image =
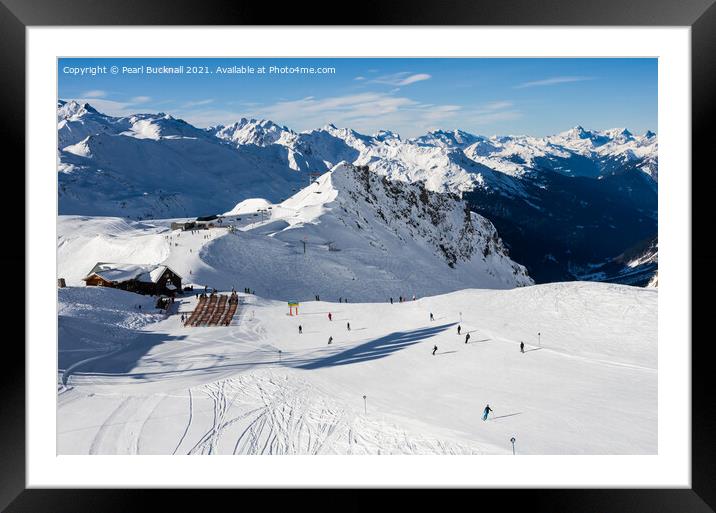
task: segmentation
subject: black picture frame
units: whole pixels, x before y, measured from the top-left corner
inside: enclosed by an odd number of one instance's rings
[[[488,2],[459,0],[444,4],[425,0],[365,1],[352,13],[332,2],[284,3],[279,9],[274,2],[149,0],[0,0],[0,139],[7,153],[20,159],[14,167],[4,166],[3,180],[4,190],[25,191],[25,180],[19,169],[24,169],[25,117],[25,28],[32,26],[124,25],[463,25],[691,26],[692,46],[692,167],[699,171],[683,178],[692,180],[692,269],[713,269],[716,258],[707,251],[713,216],[704,205],[714,171],[708,164],[716,110],[716,0],[507,0]],[[529,511],[610,512],[707,512],[716,509],[716,446],[711,437],[716,430],[716,418],[710,384],[710,339],[696,337],[696,327],[706,323],[712,301],[696,299],[710,284],[709,278],[692,283],[692,340],[673,341],[692,347],[692,487],[688,489],[511,489],[470,491],[478,497],[462,498],[488,508],[494,504],[507,511],[517,506],[529,507]],[[0,377],[0,509],[10,512],[31,511],[123,511],[148,509],[151,499],[158,500],[162,509],[208,509],[207,505],[232,494],[241,494],[242,500],[263,499],[267,491],[169,490],[25,489],[25,350],[9,336],[3,340],[5,361]],[[27,270],[19,243],[17,251],[3,252],[0,263],[7,268]],[[374,506],[374,500],[359,496],[347,506],[352,510]],[[339,503],[334,490],[321,492],[321,501],[333,508]],[[284,493],[271,492],[272,506],[278,508],[290,500]],[[410,497],[426,505],[426,490],[413,490]],[[466,491],[453,491],[449,498],[457,502]],[[25,292],[12,292],[12,302]]]

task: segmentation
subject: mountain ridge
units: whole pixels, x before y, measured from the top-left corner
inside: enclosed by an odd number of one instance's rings
[[[58,101],[58,152],[59,210],[61,214],[117,216],[136,219],[186,217],[227,211],[243,199],[262,198],[277,204],[310,184],[312,176],[323,173],[342,161],[370,168],[371,172],[393,181],[422,184],[428,191],[467,197],[471,209],[494,222],[506,246],[539,282],[574,278],[572,271],[614,258],[633,244],[656,233],[656,201],[658,185],[658,136],[651,131],[639,136],[624,128],[591,131],[579,125],[546,138],[521,135],[484,137],[461,130],[435,130],[417,138],[405,139],[387,129],[370,135],[328,124],[320,128],[298,132],[269,120],[242,118],[233,124],[202,129],[165,113],[112,117],[101,113],[85,102]],[[589,225],[582,228],[585,205],[596,201],[598,217],[588,216]],[[593,247],[580,249],[578,258],[568,251],[571,244],[585,242]],[[588,191],[596,187],[605,195],[604,202]],[[615,221],[609,211],[618,204],[620,219]],[[625,193],[634,198],[633,205],[623,202]],[[586,235],[575,239],[575,227]],[[547,244],[534,244],[534,238],[547,240]],[[616,228],[621,237],[612,237]]]

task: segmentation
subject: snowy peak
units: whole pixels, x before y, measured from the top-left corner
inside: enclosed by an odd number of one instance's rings
[[[628,129],[624,128],[615,128],[617,129],[606,130],[602,133],[612,140],[617,140],[623,142],[625,142],[633,139],[633,135]]]
[[[155,114],[138,114],[128,117],[129,129],[119,134],[134,137],[141,139],[151,139],[155,140],[166,139],[174,139],[187,138],[194,139],[207,137],[205,131],[199,129],[182,120],[163,113]]]
[[[284,126],[280,126],[270,120],[261,120],[242,118],[239,121],[227,126],[222,126],[212,127],[206,130],[220,139],[228,141],[238,145],[251,144],[259,146],[266,146],[278,143],[283,139],[287,140],[296,135],[291,130]]]
[[[74,100],[68,101],[59,100],[58,102],[57,115],[58,121],[65,119],[75,118],[76,119],[89,114],[95,114],[99,115],[98,111],[89,104],[87,103],[80,103]]]
[[[458,129],[449,131],[439,130],[432,131],[425,135],[411,140],[411,142],[420,145],[437,146],[449,148],[463,148],[470,145],[479,140],[485,139],[463,131]]]
[[[372,143],[374,139],[349,128],[339,128],[332,124],[328,124],[320,129],[318,132],[323,132],[331,136],[339,138],[347,142],[362,144],[363,145]],[[312,131],[311,133],[315,133],[317,131]]]
[[[354,238],[363,240],[365,245],[383,250],[400,251],[408,246],[417,245],[413,254],[418,255],[427,248],[449,268],[479,268],[485,273],[510,286],[523,285],[531,283],[524,268],[510,260],[494,226],[486,219],[470,211],[466,203],[453,194],[440,194],[429,191],[422,183],[408,183],[392,181],[369,170],[368,166],[355,166],[346,162],[341,162],[303,191],[280,205],[284,208],[297,211],[301,224],[308,222],[318,225],[340,225],[344,234],[333,234],[333,239],[346,238],[346,231],[351,232]],[[354,241],[350,245],[360,245]]]
[[[59,149],[76,144],[90,136],[101,134],[116,134],[128,129],[129,125],[125,119],[108,116],[99,112],[87,103],[81,103],[74,100],[68,101],[59,100],[57,114],[58,145]]]
[[[560,134],[565,138],[570,139],[589,139],[594,135],[589,131],[585,130],[582,126],[578,125],[569,130]]]
[[[389,130],[380,130],[371,137],[380,142],[390,142],[388,141],[400,142],[402,137],[398,134]]]

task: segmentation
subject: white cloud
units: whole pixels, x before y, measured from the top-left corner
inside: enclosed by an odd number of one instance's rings
[[[105,98],[91,97],[84,96],[81,98],[76,98],[76,101],[83,103],[88,103],[101,113],[116,117],[127,117],[142,112],[150,112],[158,106],[170,102],[168,101],[153,102],[149,109],[142,105],[153,100],[147,96],[140,96],[134,97],[127,101],[118,101]]]
[[[398,87],[409,85],[414,83],[432,78],[431,75],[424,73],[419,73],[413,74],[409,72],[400,72],[375,78],[370,82],[386,84]]]
[[[386,92],[363,92],[339,96],[322,97],[310,96],[292,100],[280,100],[268,105],[249,102],[232,102],[232,106],[227,109],[220,108],[213,100],[202,100],[186,103],[168,112],[175,117],[181,118],[199,127],[232,123],[243,117],[268,119],[298,131],[314,129],[332,123],[339,126],[352,128],[362,133],[371,134],[380,129],[388,129],[407,137],[414,137],[434,128],[475,130],[479,127],[486,127],[493,123],[521,118],[522,114],[511,101],[495,101],[479,105],[438,104],[418,101],[409,97]],[[77,101],[90,103],[98,110],[112,116],[127,116],[140,112],[154,112],[159,104],[146,97],[134,97],[129,101],[123,102],[106,99],[86,98]]]
[[[496,110],[500,110],[507,109],[513,107],[513,103],[508,101],[493,101],[495,102],[490,102],[484,105],[484,109],[492,111]]]
[[[267,106],[248,106],[240,112],[216,109],[179,111],[174,114],[198,126],[207,126],[219,124],[229,124],[243,117],[269,119],[281,125],[285,125],[297,131],[319,128],[330,123],[369,134],[381,129],[390,129],[406,137],[411,137],[423,133],[435,124],[446,123],[452,124],[463,107],[456,105],[437,105],[420,102],[404,96],[398,96],[381,92],[365,92],[347,95],[320,98],[309,96],[294,100],[283,100]]]
[[[357,76],[353,79],[356,81],[362,81],[366,79],[365,77],[361,76]]]
[[[198,106],[202,106],[210,104],[214,102],[214,99],[205,99],[203,100],[191,101],[187,102],[182,105],[182,108],[193,108]]]
[[[106,91],[102,90],[92,90],[84,92],[81,96],[87,98],[101,98],[106,96],[107,95]]]
[[[593,77],[581,76],[559,76],[540,80],[525,82],[514,86],[515,89],[526,88],[540,86],[547,86],[560,84],[567,83],[584,81],[593,79]]]
[[[89,104],[101,113],[117,117],[124,117],[136,113],[136,109],[134,108],[134,104],[105,99],[93,98],[86,97],[84,98],[77,98],[76,101],[80,103],[87,103]]]

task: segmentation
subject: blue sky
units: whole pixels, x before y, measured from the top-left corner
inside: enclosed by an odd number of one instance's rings
[[[370,134],[380,129],[392,130],[406,137],[417,136],[430,130],[459,128],[477,134],[526,134],[538,136],[553,134],[577,125],[592,129],[625,127],[636,133],[657,130],[657,59],[335,59],[219,59],[207,58],[175,59],[59,59],[58,92],[60,98],[85,100],[102,112],[118,116],[142,112],[165,112],[200,127],[231,123],[243,117],[266,118],[299,131],[320,127],[329,123]],[[210,74],[170,74],[124,73],[122,68],[145,66],[207,66]],[[336,72],[319,74],[270,72],[271,67],[289,66],[334,68]],[[218,73],[218,67],[252,66],[254,73],[232,74]],[[104,65],[106,73],[78,75],[71,70]],[[121,72],[112,75],[110,66],[117,66]]]

